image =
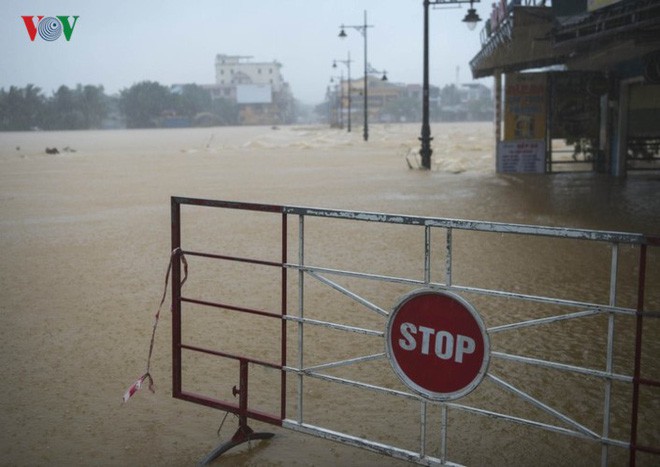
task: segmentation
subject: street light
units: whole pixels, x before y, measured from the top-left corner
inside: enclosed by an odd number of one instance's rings
[[[367,24],[367,12],[365,9],[364,14],[364,25],[348,25],[346,26],[342,24],[340,27],[341,29],[339,35],[342,39],[347,37],[345,30],[345,28],[351,28],[360,32],[364,39],[364,124],[363,135],[364,141],[368,141],[368,91],[367,48],[367,29],[374,26]]]
[[[422,168],[428,170],[431,168],[431,156],[432,152],[431,145],[431,136],[429,120],[429,23],[428,19],[429,5],[471,4],[467,14],[462,21],[465,22],[469,30],[473,30],[478,22],[481,20],[473,7],[473,3],[479,3],[480,0],[423,0],[424,14],[423,75],[423,91],[422,122],[421,135],[419,139],[421,142],[421,147],[420,151]]]
[[[342,63],[347,66],[348,72],[348,87],[347,91],[348,95],[348,102],[347,125],[347,132],[351,132],[351,82],[350,65],[351,61],[350,56],[350,52],[348,52],[347,59],[348,60],[344,60],[334,59],[332,67],[337,68],[337,62]],[[343,92],[343,86],[342,89]]]
[[[381,71],[375,69],[370,65],[372,64],[368,64],[367,66],[369,74],[381,74],[382,72],[382,76],[380,80],[385,82],[388,81],[387,73],[385,70]]]

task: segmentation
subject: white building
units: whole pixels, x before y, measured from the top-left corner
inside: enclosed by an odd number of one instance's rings
[[[249,62],[250,56],[244,56],[217,54],[215,62],[216,74],[216,85],[209,89],[213,98],[223,98],[233,101],[240,106],[240,123],[253,124],[287,123],[293,119],[293,98],[288,85],[281,73],[282,64],[276,61],[268,62]]]
[[[221,85],[234,85],[234,86],[246,84],[259,85],[270,85],[273,92],[279,93],[286,84],[281,73],[282,64],[276,61],[270,62],[252,62],[246,61],[252,57],[246,56],[234,56],[218,54],[215,61],[216,73],[216,84]]]

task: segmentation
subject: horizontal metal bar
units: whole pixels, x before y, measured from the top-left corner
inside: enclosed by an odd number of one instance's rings
[[[190,251],[185,251],[181,252],[188,256],[195,256],[216,259],[253,264],[277,267],[282,267],[283,263],[279,262],[275,262],[248,258],[223,255],[206,253]]]
[[[629,443],[619,440],[603,438],[587,429],[579,431],[535,421],[521,418],[455,403],[447,403],[443,403],[448,407],[455,410],[461,410],[475,414],[531,426],[549,431],[555,432],[594,441],[625,448],[629,448]],[[286,367],[285,371],[302,373],[307,376],[326,381],[361,388],[367,389],[384,394],[403,398],[418,401],[424,400],[429,403],[438,404],[440,402],[427,400],[417,395],[365,383],[322,374],[302,371]],[[578,424],[576,425],[582,428],[582,425]]]
[[[181,297],[181,302],[185,302],[195,304],[212,307],[223,309],[231,311],[235,311],[240,312],[273,318],[281,319],[282,315],[279,313],[259,310],[219,303],[207,301],[196,299]]]
[[[385,352],[376,354],[349,359],[327,363],[322,364],[304,368],[301,371],[305,373],[332,368],[336,368],[344,366],[376,360],[381,359],[385,357]]]
[[[181,393],[172,395],[174,398],[199,404],[205,406],[237,414],[244,414],[248,417],[263,422],[278,426],[282,426],[282,420],[275,415],[252,409],[248,409],[243,413],[238,405],[228,402],[193,393],[182,391]]]
[[[484,416],[495,419],[499,419],[523,425],[531,426],[537,428],[583,439],[591,441],[597,441],[606,444],[625,448],[629,448],[629,443],[615,439],[603,438],[596,439],[581,432],[558,426],[513,416],[469,406],[452,403],[445,403],[448,407],[454,410],[460,410],[478,415]]]
[[[625,448],[630,447],[628,443],[620,440],[608,439],[602,438],[589,430],[583,431],[577,431],[566,428],[521,418],[477,408],[454,403],[445,403],[444,404],[451,409],[464,411],[479,415],[501,419],[542,429],[594,441],[598,441],[607,444]],[[420,401],[424,400],[429,403],[440,404],[439,402],[424,399],[420,396],[410,393],[390,389],[361,382],[318,373],[300,371],[294,368],[285,367],[284,370],[289,372],[302,373],[306,376],[329,382],[367,389],[376,392],[411,400]]]
[[[634,309],[628,308],[610,306],[605,304],[597,304],[586,302],[531,295],[466,286],[454,285],[448,286],[444,284],[435,282],[428,284],[424,283],[424,281],[393,276],[381,275],[305,265],[300,265],[293,263],[286,263],[285,267],[302,271],[358,278],[377,281],[404,284],[413,286],[426,287],[430,289],[472,293],[503,298],[520,300],[571,307],[588,308],[596,308],[603,312],[610,312],[634,316],[636,312]]]
[[[289,419],[282,420],[282,427],[303,433],[338,442],[351,446],[365,449],[394,458],[423,465],[443,465],[459,467],[462,464],[457,464],[449,462],[443,464],[440,459],[428,456],[424,456],[419,453],[378,442],[323,428],[313,425],[299,422]]]
[[[279,213],[283,213],[283,206],[275,205],[229,201],[204,199],[196,198],[174,196],[170,198],[173,202],[180,205],[190,205],[220,208],[255,211]]]
[[[333,383],[343,384],[349,386],[366,389],[385,394],[417,401],[423,400],[422,397],[411,393],[382,387],[362,382],[347,379],[309,371],[287,366],[282,369],[285,371],[298,374]]]
[[[369,309],[385,317],[389,316],[389,312],[386,311],[369,301],[361,297],[342,286],[312,271],[307,271],[309,275],[313,277],[323,283],[338,291],[357,302]]]
[[[436,227],[499,233],[508,233],[556,237],[631,244],[638,244],[657,243],[657,237],[648,237],[642,234],[610,231],[602,231],[519,224],[511,224],[491,222],[415,216],[317,208],[296,206],[288,206],[215,200],[173,196],[172,202],[181,205],[191,205],[244,210],[294,214],[305,216],[357,220],[404,225],[422,225]]]
[[[610,306],[605,304],[596,304],[589,302],[578,301],[539,296],[486,289],[464,286],[453,285],[448,290],[460,291],[490,296],[528,301],[539,303],[550,304],[569,307],[573,307],[597,309],[603,312],[610,312],[634,316],[636,312],[634,309],[628,308]],[[442,289],[442,286],[437,287]]]
[[[586,435],[599,440],[599,435],[571,418],[554,409],[541,401],[508,383],[500,378],[489,372],[486,376],[493,380],[497,384],[538,408],[553,416],[567,424],[572,426]]]
[[[304,216],[365,221],[404,225],[415,225],[499,233],[505,233],[589,240],[596,241],[625,243],[630,244],[641,244],[646,243],[646,236],[642,234],[608,231],[600,231],[584,229],[577,229],[519,224],[510,224],[491,222],[414,216],[341,210],[335,210],[304,207],[284,206],[285,212]]]
[[[582,318],[595,315],[603,314],[604,312],[599,309],[595,309],[591,310],[588,310],[560,315],[524,321],[497,326],[488,329],[488,333],[492,334],[504,331],[552,323],[565,320]]]
[[[323,321],[306,318],[302,318],[290,315],[287,315],[283,318],[288,321],[330,328],[350,332],[372,336],[380,337],[384,337],[384,331],[379,331],[345,325],[337,323]]]
[[[634,379],[630,376],[612,373],[604,371],[581,367],[538,359],[529,357],[508,354],[500,352],[491,351],[491,357],[499,358],[505,360],[519,362],[532,365],[550,368],[565,371],[582,374],[608,380],[613,380],[630,383]]]
[[[372,280],[388,282],[422,286],[426,285],[424,281],[404,278],[393,276],[381,275],[365,273],[360,272],[327,268],[304,265],[299,265],[292,263],[287,263],[285,267],[309,273],[319,273],[328,274]]]
[[[644,318],[651,318],[656,319],[660,318],[660,311],[645,311],[638,313]]]
[[[647,379],[645,378],[641,378],[639,381],[640,384],[643,385],[651,386],[656,387],[660,387],[660,381],[656,380]]]
[[[195,346],[185,344],[181,344],[180,347],[181,349],[193,351],[222,357],[239,361],[245,361],[254,364],[278,370],[282,370],[282,365],[266,361],[233,354]]]
[[[636,450],[639,451],[645,452],[657,455],[660,455],[660,448],[656,447],[649,446],[637,444],[636,446]]]

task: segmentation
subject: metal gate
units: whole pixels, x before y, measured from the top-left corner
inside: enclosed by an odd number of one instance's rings
[[[173,397],[237,414],[240,425],[233,438],[209,455],[207,462],[244,440],[270,438],[271,433],[255,433],[246,421],[252,419],[426,465],[441,464],[453,465],[470,459],[465,447],[457,446],[456,436],[485,438],[478,428],[492,422],[552,436],[587,444],[586,453],[601,458],[601,464],[619,463],[624,456],[630,465],[660,454],[660,423],[656,414],[660,402],[659,315],[660,238],[637,234],[259,204],[172,197],[172,223]],[[455,401],[434,401],[406,388],[389,369],[383,338],[394,297],[416,289],[451,292],[479,305],[491,339],[490,366],[481,385],[469,397]],[[584,270],[605,269],[595,281],[606,290],[584,296],[580,290],[595,286],[575,278],[576,291],[554,287],[554,294],[517,289],[518,270],[505,277],[491,264],[463,267],[463,258],[480,258],[479,248],[490,248],[504,263],[514,255],[531,255],[528,264],[523,259],[520,278],[525,279],[535,267],[534,255],[545,248],[545,241],[559,252],[588,249],[598,258]],[[336,429],[332,411],[341,409],[332,398],[338,392],[350,418],[372,408],[373,397],[390,399],[382,407],[398,407],[389,415],[403,426],[403,435],[393,437],[385,419],[374,419],[375,435],[348,419],[345,429]],[[248,228],[232,234],[232,221],[221,221],[223,235],[206,223],[208,208],[243,219],[253,216],[268,218],[267,225],[247,219]],[[222,280],[188,287],[197,273],[192,260],[218,265]],[[228,285],[234,274],[224,272],[227,267],[249,267],[248,279],[267,271],[261,286]],[[550,338],[569,342],[571,358],[529,334],[557,326]],[[199,364],[198,355],[222,360],[218,374]],[[559,387],[558,396],[548,402],[546,394],[563,375],[572,383]],[[232,341],[241,328],[248,334],[236,349],[224,349],[223,343]],[[184,255],[190,265],[189,281],[181,288],[181,260]],[[344,392],[364,395],[355,408]],[[335,387],[327,400],[317,394],[319,388]],[[364,270],[374,257],[383,258],[374,271]],[[207,319],[197,327],[185,327],[203,313]],[[276,238],[266,245],[252,239],[262,235]],[[195,243],[193,231],[204,229],[202,242]],[[189,231],[185,231],[187,211],[192,209]],[[234,317],[241,317],[236,328],[227,329]],[[484,420],[465,427],[464,418]],[[347,336],[347,344],[338,344],[335,335]],[[537,348],[545,346],[550,356],[538,355]],[[199,340],[198,334],[209,331],[211,338]],[[339,248],[347,242],[355,244],[346,252]],[[335,267],[334,261],[343,261],[351,267]],[[362,225],[370,225],[368,234],[359,233]],[[216,385],[230,392],[217,396]],[[530,408],[520,415],[515,404]],[[579,401],[569,400],[574,387]],[[338,223],[344,231],[339,235],[333,230]],[[330,239],[318,241],[331,230]],[[224,332],[222,341],[212,335]],[[248,246],[244,254],[237,245]],[[265,395],[252,396],[265,388]],[[410,419],[418,426],[413,432]]]

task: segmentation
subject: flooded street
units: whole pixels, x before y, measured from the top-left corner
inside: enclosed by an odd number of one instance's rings
[[[217,445],[222,412],[171,398],[171,327],[166,303],[156,338],[152,370],[157,393],[142,390],[126,404],[121,403],[123,392],[144,370],[154,316],[161,296],[170,249],[170,196],[178,196],[651,234],[660,234],[660,174],[632,174],[622,181],[601,174],[496,175],[492,123],[449,123],[432,125],[435,166],[430,172],[409,169],[406,157],[418,148],[419,125],[372,125],[370,142],[362,142],[361,133],[311,126],[0,133],[0,246],[2,250],[0,320],[3,431],[0,437],[0,465],[193,465]],[[455,284],[608,303],[609,247],[567,242],[559,252],[549,240],[456,233]],[[470,465],[599,465],[600,444],[450,410],[448,459]],[[332,268],[368,268],[378,274],[407,274],[419,267],[420,239],[406,230],[311,221],[308,261]],[[415,446],[419,435],[419,408],[408,401],[382,399],[355,389],[336,391],[312,382],[305,388],[311,418],[321,425],[384,442]],[[604,368],[607,315],[593,319],[492,336],[493,350]],[[405,465],[380,455],[251,421],[252,428],[277,433],[273,440],[228,452],[225,465]],[[541,399],[546,393],[554,405],[573,414],[597,433],[602,433],[603,382],[497,360],[490,368]],[[272,258],[271,225],[238,218],[235,225],[222,225],[195,210],[185,218],[184,242],[234,254],[233,248],[249,247]],[[202,277],[191,260],[190,292],[211,296],[227,289],[261,307],[273,302],[271,283],[248,270],[216,271],[220,278]],[[253,348],[267,355],[271,335],[246,323],[241,330],[224,327],[202,313],[201,321],[183,331],[195,342]],[[548,416],[501,392],[489,380],[462,402],[548,422]],[[382,340],[336,342],[310,332],[310,362],[382,351]],[[305,300],[315,319],[352,319],[350,300],[313,286]],[[238,381],[236,374],[190,358],[190,383],[226,395]],[[634,308],[636,304],[637,249],[621,246],[618,305]],[[489,327],[530,317],[528,308],[504,299],[498,306],[471,295]],[[641,400],[643,443],[660,445],[660,393],[656,388]],[[626,440],[630,413],[630,384],[613,383],[612,437]],[[631,374],[633,318],[617,320],[614,371]],[[660,311],[660,251],[648,252],[646,310]],[[390,308],[403,288],[354,285],[385,308]],[[386,361],[360,372],[376,384],[397,385]],[[646,323],[645,356],[660,353],[660,324]],[[272,376],[257,372],[251,384],[267,398]],[[660,379],[660,362],[644,358],[645,376]],[[627,451],[613,447],[611,466],[627,462]],[[224,440],[237,428],[231,415],[219,432]],[[381,317],[358,320],[363,326],[383,326]],[[657,465],[658,458],[641,457],[640,465]],[[430,410],[430,425],[439,423],[438,411]],[[61,154],[45,155],[45,147],[58,147]],[[432,453],[439,448],[436,437],[427,446]],[[295,377],[291,375],[288,389],[293,400]],[[542,303],[535,312],[549,312]]]

